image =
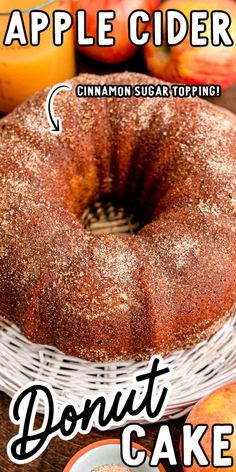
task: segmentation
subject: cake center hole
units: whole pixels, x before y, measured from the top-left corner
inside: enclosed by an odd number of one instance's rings
[[[121,236],[134,235],[141,229],[142,225],[136,216],[121,206],[111,201],[103,201],[99,200],[90,205],[85,211],[82,217],[81,221],[85,229],[90,231],[95,234],[107,233],[116,235]]]

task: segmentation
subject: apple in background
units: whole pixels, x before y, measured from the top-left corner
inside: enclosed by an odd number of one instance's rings
[[[191,411],[186,421],[186,423],[196,426],[199,424],[207,424],[209,427],[202,440],[201,441],[202,447],[212,465],[202,468],[195,461],[191,467],[183,468],[185,472],[202,472],[203,470],[206,472],[222,472],[228,470],[234,472],[236,471],[236,436],[235,432],[236,428],[236,382],[225,385],[198,402]],[[229,450],[223,452],[222,456],[229,456],[233,457],[233,468],[224,468],[213,467],[211,459],[212,443],[212,438],[211,427],[215,424],[232,424],[234,427],[234,434],[224,438],[230,441],[231,445]]]
[[[229,30],[235,42],[234,46],[230,47],[215,47],[211,45],[204,47],[191,47],[190,43],[189,34],[183,42],[176,46],[169,47],[164,45],[159,47],[154,47],[152,39],[144,48],[144,57],[147,69],[150,74],[169,82],[192,84],[219,84],[224,88],[231,86],[236,80],[236,2],[233,0],[199,0],[196,2],[189,0],[166,0],[160,8],[164,12],[169,9],[175,9],[181,11],[189,21],[191,10],[207,10],[210,12],[214,10],[222,10],[227,12],[231,15],[232,23],[230,30]],[[207,31],[210,29],[210,21],[206,21]],[[150,24],[148,28],[152,35],[152,25]]]
[[[137,49],[129,40],[128,29],[128,19],[130,14],[137,9],[143,9],[150,13],[159,7],[159,0],[78,0],[72,2],[73,10],[74,11],[81,9],[85,10],[87,13],[87,35],[96,37],[97,23],[97,11],[102,10],[115,10],[116,14],[116,18],[113,23],[113,31],[110,35],[116,38],[116,44],[112,47],[99,47],[96,45],[88,47],[84,46],[78,49],[94,60],[112,64],[120,63],[129,59],[134,55]],[[140,34],[145,29],[146,25],[144,23],[142,28],[140,28]]]
[[[158,467],[159,472],[166,472],[163,466],[161,465],[163,464],[159,464]]]

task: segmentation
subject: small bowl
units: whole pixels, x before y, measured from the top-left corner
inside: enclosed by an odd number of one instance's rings
[[[120,439],[114,439],[112,440],[105,440],[96,442],[91,444],[75,454],[66,466],[63,472],[92,472],[92,470],[98,467],[110,464],[124,465],[122,462],[120,455]],[[148,458],[142,466],[133,468],[128,466],[128,469],[138,472],[165,472],[163,466],[156,467],[150,467],[148,464]],[[147,453],[147,457],[150,458],[151,457],[151,453],[141,446],[135,443],[132,443],[133,451],[134,452],[138,450],[145,450]]]

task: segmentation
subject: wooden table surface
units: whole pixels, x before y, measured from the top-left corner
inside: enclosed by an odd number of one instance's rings
[[[28,465],[18,466],[11,463],[8,459],[6,453],[6,447],[7,443],[17,432],[17,428],[9,421],[8,413],[10,400],[4,393],[0,393],[0,413],[1,417],[0,426],[0,472],[14,472],[20,470],[27,472],[57,472],[62,471],[67,463],[74,454],[81,449],[89,444],[102,439],[119,438],[121,433],[121,429],[107,432],[100,432],[93,430],[89,435],[85,436],[77,435],[72,441],[65,442],[58,438],[54,438],[49,445],[47,449],[42,456],[35,461]],[[236,85],[223,93],[221,97],[213,100],[216,104],[223,106],[236,113]],[[152,449],[158,429],[158,425],[148,425],[145,427],[146,433],[146,438],[142,440],[137,441],[148,449]],[[175,448],[178,452],[179,437],[180,431],[184,419],[168,423],[171,427],[173,436],[175,443]],[[85,58],[80,64],[80,71],[96,72],[101,71],[101,66],[96,65]],[[132,70],[140,70],[140,58],[138,55],[133,64]],[[181,466],[172,468],[166,465],[167,472],[175,471],[176,472],[182,472]],[[124,71],[127,67],[123,64],[119,69]],[[102,72],[111,72],[111,69],[104,69]],[[37,420],[39,425],[40,420],[39,417]]]
[[[101,432],[94,430],[86,436],[78,435],[72,440],[67,442],[55,437],[49,445],[46,451],[36,460],[30,464],[21,466],[12,464],[8,459],[6,453],[6,446],[8,441],[18,432],[16,427],[10,422],[8,417],[9,399],[5,394],[0,394],[0,414],[1,418],[0,427],[0,472],[15,472],[20,470],[23,472],[57,472],[62,471],[67,463],[73,455],[84,447],[95,441],[114,438],[120,438],[121,429],[105,432]],[[152,448],[155,442],[155,438],[158,431],[159,425],[145,425],[146,434],[147,438],[136,441],[148,449]],[[180,421],[174,421],[170,423],[176,450],[178,454],[178,449],[181,426],[185,420]],[[183,472],[181,467],[166,468],[167,471]],[[39,427],[39,420],[38,418],[36,427]]]

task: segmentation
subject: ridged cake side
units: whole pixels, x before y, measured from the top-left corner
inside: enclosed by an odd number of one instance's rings
[[[31,341],[55,346],[66,353],[94,361],[107,361],[123,359],[145,359],[154,353],[166,354],[173,350],[191,346],[214,333],[223,323],[236,300],[236,235],[235,231],[236,191],[236,120],[231,114],[198,99],[161,98],[157,99],[92,99],[76,98],[75,93],[60,93],[55,100],[55,114],[63,120],[63,133],[58,136],[50,135],[45,110],[48,89],[38,93],[0,122],[0,175],[1,179],[0,222],[0,306],[1,314],[16,323]],[[121,238],[107,234],[96,236],[84,230],[79,220],[86,206],[100,196],[108,194],[125,201],[142,214],[146,224],[136,236]],[[125,73],[101,77],[84,74],[70,81],[73,88],[79,83],[109,83],[113,84],[160,83],[140,74]]]

